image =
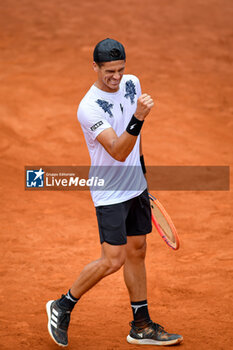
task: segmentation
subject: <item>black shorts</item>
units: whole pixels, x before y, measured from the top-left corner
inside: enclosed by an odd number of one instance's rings
[[[142,194],[137,197],[131,199],[124,202],[110,205],[100,206],[96,207],[96,213],[98,222],[100,238],[100,243],[106,242],[112,245],[122,245],[127,243],[127,236],[131,236],[144,235],[149,233],[152,231],[151,216],[151,211],[147,188]]]

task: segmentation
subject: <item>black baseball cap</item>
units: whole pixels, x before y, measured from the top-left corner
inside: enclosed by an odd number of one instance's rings
[[[124,47],[121,43],[113,39],[108,38],[99,42],[96,46],[93,53],[93,57],[95,62],[98,63],[103,62],[107,62],[119,60],[125,60],[126,57]]]

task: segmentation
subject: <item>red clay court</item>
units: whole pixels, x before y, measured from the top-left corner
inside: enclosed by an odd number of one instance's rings
[[[1,350],[52,350],[57,348],[48,335],[45,303],[68,289],[85,264],[99,256],[100,248],[95,211],[88,191],[36,192],[24,190],[25,182],[24,165],[89,165],[89,157],[81,128],[76,119],[77,105],[96,78],[92,68],[92,50],[96,43],[106,37],[116,38],[125,45],[127,56],[127,73],[136,74],[140,79],[143,92],[151,93],[157,104],[147,119],[143,128],[144,157],[147,165],[232,165],[233,133],[233,57],[233,3],[229,0],[158,0],[80,1],[43,0],[39,2],[26,0],[5,0],[0,3],[0,69],[1,193],[1,251],[0,322]],[[157,233],[153,232],[148,238],[147,268],[148,272],[148,298],[151,317],[170,331],[182,334],[185,342],[179,347],[183,350],[230,350],[232,346],[233,285],[232,222],[233,196],[231,191],[160,191],[155,193],[171,215],[180,235],[181,247],[176,253],[167,248]],[[69,333],[69,349],[92,350],[135,350],[140,348],[125,342],[132,316],[122,270],[101,282],[81,299],[73,313]],[[147,346],[142,348],[151,349],[156,347]]]

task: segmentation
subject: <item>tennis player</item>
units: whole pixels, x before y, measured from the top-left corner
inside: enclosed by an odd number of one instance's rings
[[[104,190],[90,190],[96,211],[102,252],[100,258],[85,266],[83,270],[68,292],[59,299],[49,301],[46,306],[48,317],[48,328],[50,336],[59,345],[68,346],[68,339],[67,335],[71,312],[80,298],[103,278],[117,271],[123,266],[124,278],[129,294],[133,315],[133,319],[127,341],[132,344],[171,345],[179,343],[183,340],[182,336],[166,332],[162,326],[152,321],[148,312],[145,260],[146,250],[146,235],[151,232],[151,212],[147,189],[147,185],[144,174],[146,170],[143,159],[140,137],[140,132],[144,122],[154,104],[153,99],[147,94],[142,94],[139,80],[135,75],[124,75],[126,59],[125,51],[123,45],[117,41],[109,38],[98,43],[94,50],[94,57],[93,67],[97,75],[97,79],[83,98],[78,109],[78,118],[84,134],[91,160],[92,169],[99,171],[103,174],[105,179],[110,180]]]

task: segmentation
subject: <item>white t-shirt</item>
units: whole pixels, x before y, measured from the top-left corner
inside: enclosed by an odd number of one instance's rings
[[[120,162],[111,157],[111,156],[98,141],[96,138],[103,130],[112,127],[118,136],[124,132],[132,116],[136,110],[138,97],[142,94],[139,80],[135,75],[123,75],[118,91],[113,93],[106,92],[93,85],[91,87],[80,103],[77,115],[83,131],[91,159],[91,167],[89,177],[93,176],[96,178],[104,178],[104,187],[97,190],[91,188],[91,194],[95,206],[108,205],[123,202],[139,195],[146,189],[147,184],[141,168],[139,147],[140,141],[140,134],[137,138],[134,148],[124,162]]]

